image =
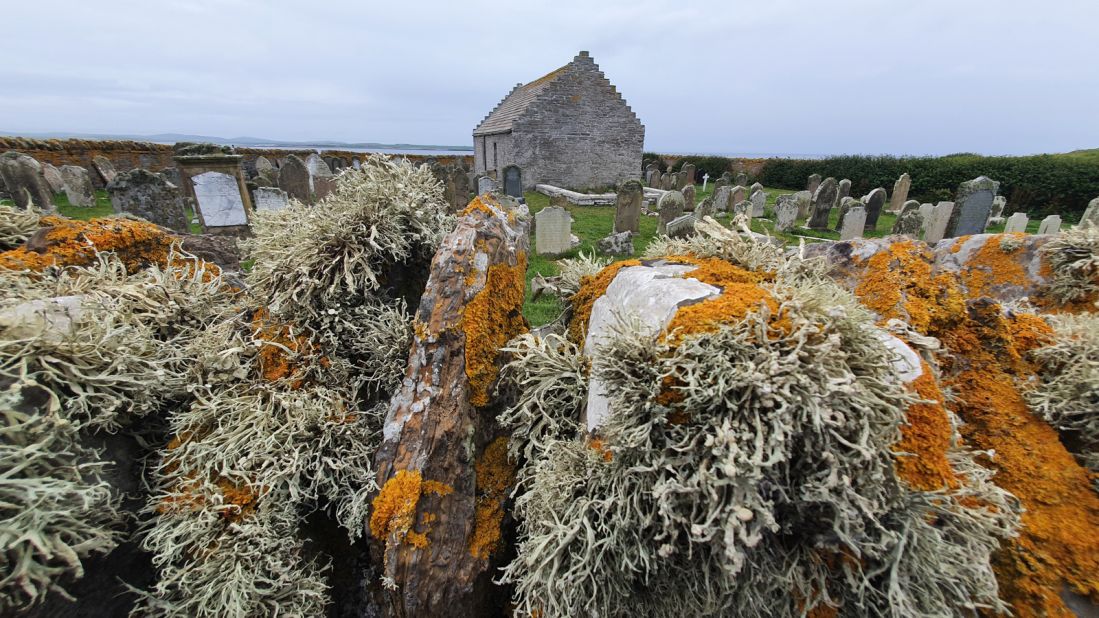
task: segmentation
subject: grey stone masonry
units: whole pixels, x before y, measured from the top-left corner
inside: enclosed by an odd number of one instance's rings
[[[641,167],[645,128],[624,99],[607,79],[587,52],[581,52],[569,64],[535,81],[516,87],[482,122],[473,132],[476,173],[496,172],[497,178],[503,178],[506,167],[515,166],[520,168],[523,188],[527,190],[540,183],[578,190],[589,190],[615,186],[626,180],[638,178]]]

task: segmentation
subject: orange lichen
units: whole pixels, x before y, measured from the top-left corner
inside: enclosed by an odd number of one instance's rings
[[[790,328],[788,321],[780,317],[778,304],[771,294],[758,285],[765,275],[745,270],[726,261],[716,258],[699,259],[688,256],[674,256],[669,261],[693,264],[699,267],[683,275],[720,288],[723,292],[717,297],[679,309],[666,329],[665,339],[674,344],[686,336],[716,331],[723,324],[735,323],[765,305],[769,309],[770,323],[773,327],[785,330]]]
[[[1004,241],[1022,241],[1026,234],[1004,234],[987,238],[984,243],[965,263],[959,273],[960,279],[965,288],[967,297],[973,299],[992,296],[994,288],[1006,286],[1026,287],[1029,282],[1029,276],[1017,257],[1023,252],[1021,243],[1014,247]],[[960,247],[963,243],[957,242],[954,247]]]
[[[475,464],[477,498],[476,503],[474,528],[469,547],[470,555],[480,559],[487,559],[501,546],[501,527],[505,513],[503,505],[516,479],[516,467],[509,459],[507,450],[508,442],[507,437],[498,437],[487,445]]]
[[[862,304],[880,315],[883,321],[893,318],[903,319],[921,332],[945,326],[964,311],[964,300],[950,274],[931,275],[932,258],[930,250],[925,244],[912,241],[894,242],[864,261],[856,260],[856,266],[863,268],[854,292]]]
[[[476,406],[488,406],[492,387],[498,375],[497,355],[500,348],[512,338],[528,331],[529,327],[522,313],[525,286],[526,254],[518,253],[515,265],[500,263],[490,266],[486,275],[484,287],[471,299],[463,311],[461,327],[465,337],[465,369],[469,384],[469,402]]]
[[[295,334],[292,326],[272,320],[267,310],[262,308],[253,313],[252,324],[255,338],[261,342],[257,355],[259,368],[262,377],[265,381],[272,382],[293,377],[289,384],[292,389],[298,389],[305,379],[299,375],[301,367],[299,357],[315,353],[313,345],[304,334]]]
[[[613,461],[613,453],[606,445],[605,441],[600,438],[593,438],[589,443],[589,447],[601,454],[602,457],[605,462],[609,462]]]
[[[490,206],[499,206],[492,197],[487,195],[480,195],[474,197],[472,201],[460,212],[459,216],[463,217],[478,212],[493,217],[498,213]]]
[[[87,221],[73,220],[55,216],[48,216],[41,219],[43,227],[32,239],[20,247],[0,253],[0,268],[19,270],[25,269],[38,271],[50,266],[87,266],[95,261],[97,252],[114,252],[132,273],[151,264],[165,265],[174,238],[163,229],[148,222],[118,218],[104,218]]]
[[[947,457],[947,453],[951,446],[952,426],[944,406],[944,397],[928,364],[922,363],[923,374],[908,386],[922,400],[910,406],[906,413],[906,422],[902,427],[902,439],[893,446],[893,451],[907,454],[897,457],[895,464],[898,476],[914,488],[925,492],[957,487],[959,482]]]
[[[236,523],[253,514],[263,491],[259,489],[255,489],[246,484],[242,484],[219,477],[214,482],[221,496],[221,500],[217,503],[219,515],[225,520]],[[156,509],[160,513],[196,512],[209,504],[203,493],[201,484],[192,476],[178,486],[178,490],[162,498]]]
[[[372,536],[386,541],[387,545],[391,542],[398,544],[406,540],[411,544],[419,548],[427,547],[428,542],[426,532],[413,532],[412,528],[421,496],[428,493],[442,496],[449,495],[454,490],[448,485],[435,481],[424,481],[419,471],[401,470],[387,481],[373,501],[369,525]],[[423,522],[428,525],[434,518],[428,518],[425,514]]]
[[[642,265],[640,260],[633,259],[620,261],[610,264],[595,275],[581,277],[580,288],[570,299],[573,311],[573,315],[569,327],[569,339],[578,345],[582,345],[586,336],[588,324],[594,302],[604,294],[620,270],[626,267]]]

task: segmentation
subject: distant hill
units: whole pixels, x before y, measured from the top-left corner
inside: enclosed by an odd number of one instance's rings
[[[1093,149],[1076,150],[1066,153],[1063,156],[1080,159],[1099,164],[1099,148]]]
[[[205,142],[217,144],[250,147],[270,147],[293,148],[321,147],[328,149],[352,149],[442,150],[473,151],[472,147],[467,145],[459,146],[442,145],[390,144],[369,142],[357,143],[349,143],[331,140],[299,141],[285,141],[245,136],[229,138],[209,136],[168,133],[145,135],[123,134],[104,134],[61,132],[20,132],[0,131],[0,135],[48,139],[129,140],[162,143],[191,142]]]

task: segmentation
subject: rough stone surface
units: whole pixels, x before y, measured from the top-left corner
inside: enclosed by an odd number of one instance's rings
[[[785,232],[791,230],[794,226],[796,222],[799,210],[797,200],[787,195],[778,196],[775,207],[775,230],[778,232]]]
[[[60,168],[60,173],[63,180],[64,191],[70,204],[81,207],[90,207],[96,205],[96,196],[92,182],[90,173],[83,167],[71,165],[65,165]]]
[[[867,216],[865,225],[866,229],[873,231],[877,229],[877,223],[886,200],[886,191],[879,187],[871,191],[867,196],[866,209]]]
[[[606,255],[628,256],[633,254],[633,234],[627,231],[614,233],[597,241],[597,247],[598,251]]]
[[[840,240],[849,240],[862,237],[864,227],[867,217],[867,212],[865,208],[860,206],[856,206],[851,208],[845,213],[840,233]]]
[[[838,186],[837,202],[842,204],[843,198],[850,196],[851,181],[845,178],[839,181]]]
[[[908,195],[911,184],[911,180],[908,173],[903,173],[895,183],[892,194],[890,197],[890,212],[899,213],[903,207],[904,203],[908,200]]]
[[[667,234],[667,224],[683,214],[685,201],[682,194],[677,191],[670,191],[659,198],[657,205],[657,209],[659,213],[658,230],[658,234]]]
[[[844,224],[844,218],[851,208],[856,207],[863,207],[865,211],[865,205],[860,201],[849,196],[840,199],[839,202],[837,221],[835,229],[837,231],[841,231]]]
[[[493,179],[487,176],[483,176],[478,179],[477,187],[478,195],[483,195],[487,193],[492,193],[498,191],[498,183]]]
[[[730,210],[730,203],[732,192],[731,187],[725,185],[717,187],[711,197],[714,208],[716,212],[726,212]]]
[[[333,173],[327,162],[320,156],[315,153],[310,155],[306,158],[305,162],[311,176],[316,177],[332,176]]]
[[[235,238],[231,236],[210,234],[197,235],[193,234],[179,234],[182,241],[182,249],[206,261],[211,262],[225,270],[233,272],[240,272],[240,252]]]
[[[1006,219],[1004,233],[1025,233],[1027,225],[1030,222],[1028,216],[1022,212],[1016,212]]]
[[[749,195],[748,188],[742,185],[736,185],[731,190],[729,201],[730,209],[741,202],[749,199]]]
[[[92,164],[94,168],[99,175],[104,185],[106,185],[113,181],[118,174],[111,161],[103,155],[96,155],[92,160]]]
[[[686,176],[686,182],[688,185],[692,185],[696,183],[696,166],[692,164],[688,163],[684,164],[682,169]]]
[[[735,176],[735,182],[737,185],[746,186],[748,185],[748,175],[743,172],[738,172]]]
[[[642,204],[644,197],[644,189],[637,180],[630,180],[620,184],[617,192],[613,232],[617,233],[624,232],[638,233]]]
[[[804,219],[808,216],[813,194],[808,190],[795,192],[793,195],[798,206],[798,219]]]
[[[922,221],[919,211],[918,204],[909,203],[907,206],[903,207],[891,231],[893,235],[904,235],[913,238],[919,238]]]
[[[11,195],[17,207],[26,209],[32,201],[34,206],[44,211],[50,211],[54,210],[53,193],[45,177],[40,163],[31,156],[11,151],[0,155],[0,174],[3,178],[4,184]]]
[[[929,243],[934,244],[943,238],[953,210],[955,206],[953,202],[940,202],[933,207],[931,214],[924,228],[924,240]],[[924,210],[922,204],[918,212],[921,212],[921,221],[923,221],[922,211]]]
[[[271,187],[258,187],[254,193],[254,198],[255,206],[257,211],[273,211],[280,210],[288,205],[288,196],[286,192],[280,189]]]
[[[811,195],[815,195],[822,181],[820,174],[813,173],[808,178],[806,190],[807,189]]]
[[[931,218],[934,208],[934,204],[928,203],[924,203],[919,205],[918,209],[921,217],[921,229],[925,234],[931,222]]]
[[[688,183],[683,187],[682,191],[684,198],[684,207],[686,211],[693,212],[696,206],[696,191],[693,184]]]
[[[961,183],[958,189],[953,212],[945,234],[947,238],[967,235],[982,234],[990,212],[995,195],[999,184],[984,175],[973,180]]]
[[[253,165],[257,175],[264,175],[265,173],[278,171],[272,162],[264,156],[261,155],[256,158]]]
[[[766,193],[760,188],[753,191],[749,200],[752,204],[752,217],[764,217],[765,212],[767,197]]]
[[[1053,214],[1044,218],[1040,224],[1037,234],[1059,234],[1062,221],[1059,215]]]
[[[716,215],[716,208],[713,201],[712,196],[702,200],[696,208],[694,212],[696,219],[701,220],[705,217],[709,216],[712,217]]]
[[[566,252],[572,248],[570,239],[571,233],[571,216],[568,210],[553,205],[542,209],[535,216],[536,251],[540,255],[558,255]]]
[[[115,213],[127,213],[172,230],[185,233],[189,231],[189,222],[184,213],[182,201],[178,188],[167,181],[163,177],[143,169],[139,168],[115,176],[113,181],[106,187]]]
[[[471,188],[468,175],[464,169],[458,166],[450,166],[446,169],[444,184],[444,197],[449,205],[451,214],[459,212],[470,202]]]
[[[992,207],[990,211],[990,218],[997,218],[1002,217],[1003,212],[1006,207],[1006,197],[998,195],[994,197]]]
[[[828,229],[828,225],[830,213],[834,205],[838,189],[837,184],[834,178],[830,177],[822,181],[813,197],[808,224],[809,229]]]
[[[289,155],[278,171],[278,187],[284,191],[289,197],[307,204],[313,203],[313,179],[304,161],[295,155]]]
[[[1082,216],[1080,224],[1081,226],[1088,225],[1099,227],[1099,198],[1095,198],[1090,201]]]
[[[64,182],[58,169],[49,163],[42,163],[42,169],[43,175],[53,194],[61,194],[64,190]]]
[[[666,226],[666,232],[669,237],[674,238],[683,238],[694,234],[696,220],[693,214],[684,214],[668,222]]]
[[[212,171],[208,171],[191,177],[200,218],[205,228],[244,226],[248,224],[248,216],[237,178],[227,173]]]

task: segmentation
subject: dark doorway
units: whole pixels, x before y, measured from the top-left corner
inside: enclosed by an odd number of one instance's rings
[[[523,197],[522,189],[521,174],[520,169],[514,166],[510,166],[504,169],[504,190],[507,195],[515,197]]]

